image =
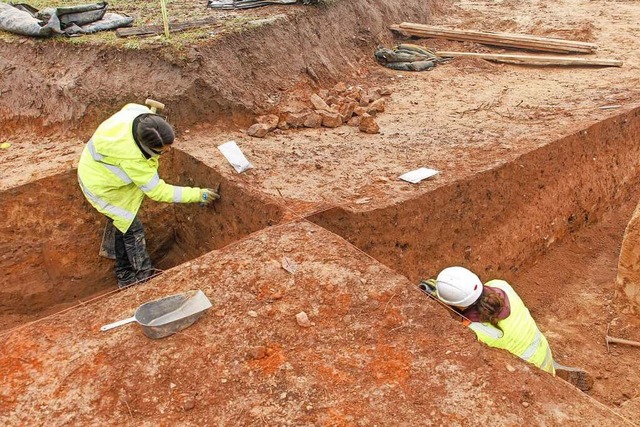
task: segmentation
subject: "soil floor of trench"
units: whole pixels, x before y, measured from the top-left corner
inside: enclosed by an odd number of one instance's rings
[[[0,68],[15,77],[0,87],[1,140],[13,144],[0,152],[2,225],[0,340],[8,351],[0,356],[0,366],[7,383],[0,393],[0,421],[9,425],[98,423],[212,425],[472,425],[633,425],[640,417],[636,348],[605,344],[605,334],[640,341],[639,322],[616,287],[617,261],[625,228],[640,195],[640,36],[636,21],[640,5],[633,1],[483,2],[368,2],[355,0],[319,9],[276,7],[251,12],[269,24],[230,34],[192,50],[186,60],[86,44],[79,57],[68,46],[52,42],[55,52],[30,41],[3,40]],[[174,185],[221,186],[222,199],[210,208],[145,203],[141,212],[151,253],[164,274],[146,284],[115,292],[110,262],[97,256],[104,220],[84,201],[74,178],[78,157],[94,126],[129,101],[142,102],[147,95],[165,101],[178,137],[172,154],[162,162],[161,176]],[[484,281],[502,277],[514,285],[549,341],[558,363],[587,368],[595,378],[594,388],[586,394],[502,352],[479,345],[471,332],[448,317],[446,310],[417,291],[416,281],[457,263],[472,268]],[[622,68],[532,67],[459,59],[419,74],[383,69],[371,59],[376,45],[401,41],[385,28],[402,20],[478,30],[529,33],[598,43],[597,56],[624,59]],[[260,140],[245,134],[253,116],[308,104],[310,94],[332,89],[337,82],[366,90],[386,88],[385,111],[375,116],[381,132],[370,136],[353,127],[275,130]],[[140,303],[190,289],[203,289],[215,306],[192,327],[162,341],[149,341],[135,324],[103,334],[100,325],[131,316]],[[255,168],[237,175],[216,147],[230,139],[236,141]],[[438,40],[410,41],[441,50],[500,51],[482,45]],[[440,170],[439,175],[415,185],[399,180],[397,176],[421,166]],[[301,49],[289,64],[264,60]],[[146,88],[143,73],[152,67],[157,71]],[[119,71],[110,65],[114,58],[131,64]],[[299,325],[295,314],[305,311],[311,323]],[[95,68],[110,72],[110,82],[101,82]],[[59,94],[54,104],[46,91]],[[28,85],[40,90],[21,92]]]

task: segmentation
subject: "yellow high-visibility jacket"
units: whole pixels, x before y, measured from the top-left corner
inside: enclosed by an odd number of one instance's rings
[[[100,212],[112,219],[115,227],[123,233],[127,231],[135,217],[143,201],[145,194],[155,201],[179,203],[193,203],[201,201],[201,188],[173,186],[166,183],[158,176],[159,156],[155,155],[147,160],[133,138],[133,121],[139,115],[152,113],[146,106],[135,104],[127,104],[118,112],[102,123],[97,129],[83,151],[78,166],[78,178],[81,189],[88,201]]]
[[[489,323],[473,322],[467,325],[476,333],[478,340],[492,347],[504,349],[547,372],[555,375],[554,364],[550,348],[546,338],[539,330],[534,320],[521,299],[509,284],[502,280],[493,280],[486,283],[485,286],[498,288],[504,291],[509,299],[510,307],[510,315],[506,318],[498,321],[499,330]]]

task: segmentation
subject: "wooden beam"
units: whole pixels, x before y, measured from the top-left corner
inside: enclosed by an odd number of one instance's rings
[[[624,64],[621,60],[608,59],[586,58],[555,56],[533,55],[498,54],[463,52],[443,51],[437,51],[436,55],[442,57],[471,57],[500,62],[533,65],[555,65],[578,66],[593,66],[620,67]]]
[[[487,32],[471,30],[462,30],[445,28],[441,27],[410,23],[401,23],[399,28],[406,28],[425,32],[444,33],[454,35],[476,37],[489,37],[498,39],[540,42],[563,45],[573,45],[591,49],[597,49],[596,45],[589,43],[571,40],[545,37],[526,34],[513,33],[495,32]]]
[[[470,38],[485,38],[500,41],[519,41],[539,43],[562,46],[573,46],[592,50],[596,50],[597,46],[593,44],[584,42],[562,39],[544,37],[526,34],[507,33],[497,32],[486,32],[471,30],[461,30],[410,23],[401,23],[400,28],[429,33]]]
[[[597,49],[597,45],[583,42],[552,38],[542,37],[524,34],[483,32],[470,30],[459,30],[404,22],[391,27],[392,30],[415,36],[423,37],[442,38],[461,41],[469,41],[499,46],[520,48],[562,53],[592,53]]]
[[[431,32],[427,33],[413,30],[406,30],[411,34],[426,38],[430,37],[443,38],[452,40],[473,42],[496,46],[512,48],[516,48],[559,53],[593,53],[593,49],[564,44],[557,44],[550,42],[544,42],[524,40],[497,40],[497,38],[476,36],[453,36],[443,33],[435,33]]]

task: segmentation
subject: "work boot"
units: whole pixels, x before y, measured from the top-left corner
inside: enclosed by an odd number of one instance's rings
[[[142,224],[136,216],[127,232],[123,233],[116,229],[115,236],[115,252],[116,258],[115,271],[118,282],[118,286],[121,288],[144,282],[155,276],[157,272],[152,263],[146,248],[146,243]]]
[[[136,278],[130,279],[121,279],[121,278],[117,276],[117,284],[119,289],[123,289],[131,286],[137,283],[138,282],[134,279]]]
[[[584,392],[589,391],[593,387],[594,381],[589,373],[579,368],[568,367],[560,365],[554,362],[555,371],[557,376],[573,385],[579,389]]]
[[[152,268],[147,270],[141,271],[136,274],[137,279],[137,283],[142,283],[152,279],[153,278],[159,275],[164,271],[156,268]]]
[[[126,288],[146,282],[160,275],[164,271],[156,268],[151,268],[150,270],[140,271],[135,276],[129,271],[125,273],[127,278],[122,279],[116,273],[118,280],[118,288],[122,289]]]

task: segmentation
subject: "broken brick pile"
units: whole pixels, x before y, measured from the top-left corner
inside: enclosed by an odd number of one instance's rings
[[[344,124],[358,128],[362,132],[374,134],[379,132],[379,127],[375,120],[377,114],[385,111],[385,97],[392,93],[386,88],[374,88],[366,90],[358,86],[348,86],[341,81],[330,90],[324,89],[311,95],[309,99],[310,107],[301,108],[283,107],[278,114],[271,114],[257,117],[256,122],[247,131],[248,135],[260,138],[277,128],[283,130],[294,128],[317,128],[321,127],[334,128]]]

